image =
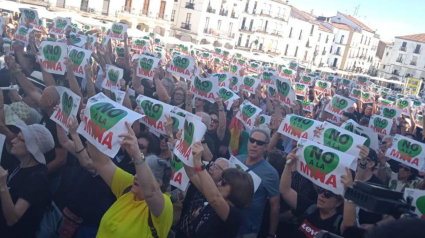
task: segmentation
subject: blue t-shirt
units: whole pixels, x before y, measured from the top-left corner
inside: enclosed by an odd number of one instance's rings
[[[261,178],[261,183],[254,195],[252,203],[250,207],[242,210],[244,215],[244,222],[239,230],[239,234],[257,233],[260,231],[264,209],[269,197],[274,197],[280,195],[279,188],[279,177],[277,172],[275,168],[270,165],[266,160],[263,160],[257,164],[250,166],[247,165],[248,168],[252,170],[255,174]],[[245,164],[245,161],[248,155],[239,155],[235,157],[240,161]]]

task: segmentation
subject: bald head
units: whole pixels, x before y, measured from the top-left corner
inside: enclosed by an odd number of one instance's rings
[[[199,112],[195,114],[200,117],[201,117],[202,121],[206,126],[208,128],[211,123],[211,119],[210,115],[206,114],[208,113],[203,112]]]
[[[42,96],[40,100],[40,105],[41,103],[42,108],[46,110],[51,109],[59,103],[60,97],[59,93],[57,91],[55,86],[50,86],[46,88],[45,88],[42,94]]]

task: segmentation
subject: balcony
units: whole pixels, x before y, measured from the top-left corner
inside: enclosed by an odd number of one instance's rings
[[[274,18],[278,20],[285,21],[286,21],[286,16],[283,14],[277,14],[277,16],[276,14]]]
[[[248,28],[247,26],[243,26],[240,30],[241,32],[246,33],[254,33],[253,29],[251,28],[253,27]]]
[[[121,10],[122,13],[137,14],[135,10],[135,8],[132,8],[127,6],[123,6]]]
[[[273,31],[271,34],[271,35],[279,37],[283,37],[283,32],[279,31]]]
[[[267,17],[271,17],[271,11],[269,10],[261,10],[260,15],[261,16]]]
[[[190,30],[191,30],[191,24],[182,22],[181,25],[181,29]]]
[[[208,34],[218,37],[223,38],[227,38],[231,39],[235,37],[235,33],[227,32],[218,31],[207,28],[206,27],[203,31],[204,34]]]
[[[402,58],[398,58],[397,57],[396,62],[402,63]]]
[[[187,2],[185,6],[185,8],[192,9],[194,9],[195,3],[193,2]]]
[[[415,49],[413,53],[416,54],[420,54],[421,53],[421,49]]]
[[[326,51],[324,51],[323,50],[322,55],[326,55]]]
[[[208,9],[207,7],[207,12],[210,13],[215,14],[216,13],[216,9],[212,9],[210,6]]]
[[[149,14],[148,10],[140,10],[139,15],[142,16],[148,16],[148,12]]]
[[[334,55],[336,55],[341,56],[341,53],[339,52],[335,52]]]
[[[222,10],[224,9],[220,10],[219,15],[227,17],[228,13],[228,10]]]
[[[416,61],[412,61],[411,60],[410,65],[415,66],[416,66],[417,62]]]
[[[267,28],[260,27],[258,28],[257,28],[256,32],[264,34],[270,34],[267,32]]]
[[[400,51],[402,51],[406,52],[406,47],[400,47]]]
[[[394,75],[399,76],[398,70],[397,72],[396,70],[391,73]]]
[[[238,15],[237,17],[236,14],[233,12],[232,11],[231,18],[234,19],[238,19]]]

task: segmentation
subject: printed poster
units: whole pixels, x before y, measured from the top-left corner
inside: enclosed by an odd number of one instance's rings
[[[98,48],[99,52],[103,55],[105,53],[106,53],[109,41],[110,41],[111,37],[107,35],[103,35],[105,36],[102,36],[101,42],[99,43]]]
[[[256,89],[260,83],[259,80],[253,77],[248,76],[244,76],[243,79],[243,85],[242,83],[241,88],[242,90],[252,94],[255,94]]]
[[[297,140],[301,139],[302,138],[312,140],[314,139],[314,130],[322,125],[322,122],[315,120],[299,116],[294,114],[291,114],[286,116],[279,127],[278,132],[283,135],[292,139]]]
[[[332,99],[327,105],[325,109],[325,111],[340,117],[349,109],[347,108],[353,107],[354,103],[352,100],[339,95],[334,95]]]
[[[300,100],[297,100],[301,102],[303,109],[303,110],[311,113],[312,112],[314,107],[314,103],[312,102]]]
[[[227,110],[231,110],[232,108],[232,106],[235,100],[239,100],[240,98],[238,95],[229,89],[225,87],[220,87],[218,92],[220,95],[222,99],[224,104],[225,104]]]
[[[331,87],[332,83],[320,80],[316,80],[315,86],[314,89],[319,92],[324,93],[328,93]]]
[[[365,87],[369,85],[369,81],[370,79],[369,77],[361,76],[358,75],[356,79],[356,84],[361,86],[365,86]]]
[[[131,49],[136,50],[138,50],[142,52],[145,51],[149,51],[150,43],[150,41],[142,38],[135,38],[137,39],[133,39],[131,43]]]
[[[111,90],[113,86],[121,87],[120,86],[120,81],[123,80],[123,69],[110,65],[107,64],[106,67],[106,77],[103,81],[102,84],[102,88],[109,90]]]
[[[390,119],[377,115],[372,115],[369,122],[369,127],[379,134],[384,136],[389,135],[390,135],[393,123],[394,122]]]
[[[265,71],[261,74],[260,81],[261,79],[261,84],[264,84],[274,86],[275,84],[275,80],[277,77],[277,73],[272,71]]]
[[[139,63],[137,66],[137,76],[151,80],[153,80],[154,76],[154,72],[157,67],[160,60],[157,58],[145,55],[140,55],[139,62]]]
[[[170,65],[168,69],[167,69],[170,73],[175,74],[183,78],[188,79],[192,78],[192,76],[194,76],[195,63],[195,59],[193,57],[182,55],[175,55],[170,63]],[[196,72],[195,75],[197,75]]]
[[[92,50],[85,50],[85,49],[74,46],[69,46],[68,50],[69,50],[68,56],[72,61],[74,65],[74,72],[75,76],[84,78],[85,76],[85,72],[84,68],[87,64],[87,63],[90,59],[92,54]]]
[[[91,35],[87,35],[87,42],[88,44],[87,49],[90,50],[94,51],[95,47],[95,43],[97,42],[98,38],[97,36]]]
[[[392,147],[388,149],[385,155],[387,157],[401,163],[413,168],[419,170],[419,171],[424,170],[425,160],[425,144],[421,143],[417,141],[403,136],[398,133],[393,139]]]
[[[360,99],[362,96],[362,91],[356,88],[353,88],[350,93],[349,97],[352,99],[356,100],[360,100]]]
[[[232,156],[231,156],[229,160],[231,163],[235,165],[237,169],[238,169],[245,172],[248,171],[247,173],[250,174],[253,180],[254,188],[254,193],[256,192],[261,183],[262,179],[251,170],[249,170],[247,166],[237,159],[236,157]]]
[[[401,109],[402,110],[402,114],[407,116],[410,117],[410,107],[413,106],[413,102],[412,101],[408,99],[401,98],[396,101],[395,108]]]
[[[304,84],[308,86],[313,86],[314,78],[310,77],[312,76],[305,75],[301,77],[299,83]]]
[[[117,136],[128,131],[125,122],[129,122],[131,124],[143,116],[113,101],[101,92],[88,100],[87,105],[84,111],[84,119],[80,124],[77,131],[80,134],[84,137],[104,154],[111,158],[115,157],[121,147],[120,142],[124,139]]]
[[[146,116],[141,119],[142,123],[148,127],[151,131],[155,131],[160,134],[167,134],[165,129],[165,125],[167,121],[166,115],[169,116],[174,107],[170,105],[143,95],[139,95],[136,100],[138,106],[140,106],[142,113]]]
[[[62,36],[65,32],[66,28],[70,25],[71,25],[71,19],[69,18],[58,17],[53,20],[53,27],[50,29],[49,34],[57,35]]]
[[[261,114],[260,117],[259,127],[261,125],[270,125],[271,120],[271,116],[265,115],[266,114]]]
[[[374,95],[373,97],[372,93],[363,91],[361,93],[361,99],[360,97],[361,102],[366,103],[373,103],[373,99]]]
[[[350,119],[340,126],[342,127],[340,128],[344,128],[344,129],[366,138],[364,145],[370,148],[375,150],[379,149],[379,147],[378,134],[371,129],[371,128],[358,125],[356,122],[351,119]]]
[[[218,77],[202,78],[198,76],[195,76],[193,82],[190,87],[190,92],[192,92],[196,97],[204,99],[212,103],[214,103],[218,93],[219,93],[218,81]]]
[[[65,87],[60,86],[56,86],[56,90],[57,90],[60,96],[60,100],[59,107],[58,109],[54,111],[50,118],[50,119],[54,121],[59,125],[60,125],[68,134],[70,125],[69,123],[69,119],[73,116],[77,117],[78,109],[79,109],[81,97],[74,93],[69,89]]]
[[[397,120],[401,115],[402,114],[402,110],[394,107],[386,106],[381,106],[379,107],[381,114],[381,116],[391,119],[398,125],[399,125],[399,120]]]
[[[21,18],[23,23],[28,23],[35,27],[37,27],[39,22],[39,19],[38,12],[35,10],[27,8],[19,8],[21,14]]]
[[[175,155],[173,155],[172,170],[172,174],[170,182],[171,185],[174,186],[183,191],[186,191],[187,188],[190,180],[186,173],[185,168],[184,170],[183,162]]]
[[[111,99],[121,105],[123,104],[125,97],[126,92],[125,91],[121,91],[118,86],[112,86],[111,89]]]
[[[41,66],[45,71],[53,74],[57,74],[64,75],[66,70],[65,64],[64,63],[65,59],[64,59],[67,55],[67,45],[64,43],[52,42],[46,41],[42,41],[39,47],[40,56],[38,58],[39,62]]]
[[[244,102],[240,105],[240,109],[238,113],[236,114],[236,118],[240,120],[244,125],[246,127],[252,129],[254,125],[255,121],[255,118],[261,113],[262,109],[261,109],[248,101],[249,100],[244,100]]]
[[[416,189],[406,188],[404,192],[404,197],[407,201],[408,196],[413,198],[412,203],[411,205],[415,207],[415,214],[417,214],[419,219],[425,219],[425,191]]]
[[[27,46],[29,43],[29,36],[33,29],[29,29],[24,26],[19,26],[19,27],[15,33],[15,40],[24,44],[24,46]]]
[[[304,84],[299,83],[295,83],[294,86],[295,93],[298,97],[299,96],[305,97],[306,95],[306,93],[308,86]]]
[[[285,105],[289,107],[295,103],[296,98],[295,91],[292,87],[292,85],[289,79],[277,78],[276,79],[276,89],[277,93],[275,94],[277,99],[281,102],[282,105]]]
[[[124,35],[127,31],[128,25],[121,23],[113,23],[110,31],[109,36],[113,39],[121,41],[124,40]]]
[[[216,73],[211,76],[218,77],[218,86],[221,87],[229,87],[230,85],[230,79],[235,76],[234,75],[229,73]]]

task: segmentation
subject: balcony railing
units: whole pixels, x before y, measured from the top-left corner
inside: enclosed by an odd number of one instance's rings
[[[216,9],[214,9],[210,7],[208,9],[207,7],[207,12],[210,13],[215,14],[216,13]]]
[[[185,6],[185,8],[191,9],[195,9],[194,8],[195,3],[193,2],[187,2]]]
[[[233,12],[232,11],[231,18],[236,19],[238,19],[238,16],[235,16],[237,15]]]
[[[227,16],[228,14],[228,10],[220,10],[219,15],[223,16]]]
[[[260,27],[256,29],[256,33],[257,32],[265,34],[269,34],[267,30],[267,29],[268,28]]]
[[[341,53],[339,52],[335,52],[334,55],[336,55],[341,56]]]
[[[416,61],[412,61],[411,60],[410,65],[415,66],[416,66],[417,62]]]
[[[406,47],[400,47],[400,51],[402,51],[406,52]]]
[[[277,16],[276,14],[274,18],[280,20],[285,21],[286,20],[286,16],[283,14],[277,14]]]
[[[191,30],[191,24],[182,22],[181,25],[181,27],[182,29]]]
[[[210,34],[216,36],[229,38],[233,38],[235,37],[235,33],[227,32],[223,32],[217,31],[207,28],[206,27],[203,31],[204,34]]]
[[[272,35],[280,37],[283,37],[283,32],[279,31],[274,31],[270,34]]]
[[[403,61],[401,60],[403,59],[400,58],[396,59],[396,61],[397,62],[401,63]]]
[[[139,15],[142,16],[148,16],[148,10],[140,10]]]
[[[250,27],[244,26],[243,28],[242,26],[240,30],[243,31],[250,33],[253,33],[253,31],[252,27]]]
[[[415,49],[413,53],[416,54],[420,54],[421,53],[421,49]]]
[[[269,10],[261,10],[260,15],[265,16],[269,16],[270,18],[271,15],[271,11]]]
[[[128,6],[123,6],[121,12],[133,14],[135,14],[135,8],[132,8]]]

